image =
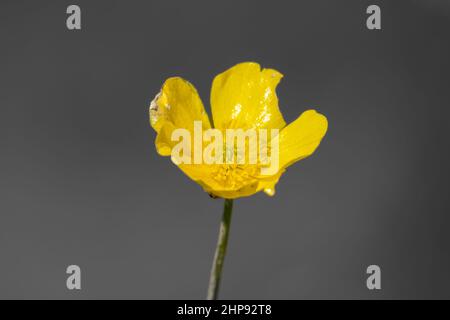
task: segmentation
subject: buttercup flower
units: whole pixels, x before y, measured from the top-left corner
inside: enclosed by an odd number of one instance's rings
[[[275,192],[275,185],[288,166],[311,155],[319,145],[327,130],[327,118],[313,110],[307,110],[287,126],[278,106],[278,100],[275,90],[282,77],[281,73],[273,69],[261,69],[258,63],[250,62],[238,64],[215,77],[212,86],[210,100],[214,128],[223,133],[222,137],[226,136],[225,131],[229,129],[243,130],[254,129],[278,130],[276,137],[269,137],[263,147],[273,152],[270,142],[276,139],[279,159],[277,169],[269,174],[262,174],[261,168],[267,167],[267,163],[261,161],[251,164],[247,162],[239,163],[193,163],[177,163],[178,167],[190,178],[202,186],[210,195],[227,199],[233,199],[251,195],[262,190],[271,197]],[[166,80],[162,88],[150,105],[150,123],[157,133],[155,144],[158,153],[163,156],[170,156],[177,143],[173,138],[174,130],[185,129],[194,136],[194,123],[198,122],[202,130],[212,129],[212,125],[194,85],[179,77],[173,77]],[[239,154],[235,147],[229,148],[225,146],[222,150],[227,157],[230,153],[238,158]],[[199,147],[204,150],[207,144],[203,141]],[[190,146],[195,146],[195,140]]]
[[[173,162],[189,177],[201,185],[205,191],[214,197],[221,197],[225,199],[223,216],[208,289],[207,299],[217,299],[224,260],[227,248],[233,204],[233,199],[251,195],[262,190],[272,196],[275,192],[275,185],[288,166],[312,154],[319,145],[327,130],[327,118],[313,110],[306,111],[287,126],[278,107],[278,100],[275,89],[283,75],[274,69],[261,69],[258,63],[249,62],[239,64],[216,76],[212,85],[210,101],[211,105],[213,125],[210,121],[196,90],[189,82],[179,77],[169,78],[150,105],[150,123],[157,133],[155,144],[159,154],[163,156],[171,156]]]

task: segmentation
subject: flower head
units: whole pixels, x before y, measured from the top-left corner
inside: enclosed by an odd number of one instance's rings
[[[272,196],[275,192],[275,185],[288,166],[311,155],[319,145],[327,130],[327,118],[313,110],[307,110],[287,126],[278,107],[278,100],[275,90],[282,77],[281,73],[273,69],[261,69],[258,63],[249,62],[238,64],[215,77],[212,85],[210,101],[212,113],[213,127],[195,87],[187,81],[179,77],[168,78],[150,106],[150,123],[157,133],[155,144],[158,153],[163,156],[171,156],[174,163],[190,178],[202,186],[209,195],[230,199],[248,196],[262,190]],[[239,137],[243,143],[239,146]],[[185,143],[180,147],[180,140]]]

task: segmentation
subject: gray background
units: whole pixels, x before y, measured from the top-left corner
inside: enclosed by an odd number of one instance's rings
[[[0,298],[99,298],[204,299],[222,210],[222,201],[211,199],[168,160],[157,155],[154,146],[155,134],[148,124],[147,106],[167,76],[180,75],[194,83],[207,106],[212,77],[238,62],[255,61],[286,74],[278,89],[281,109],[288,123],[308,108],[315,107],[328,117],[330,126],[326,137],[315,155],[289,168],[277,187],[277,194],[273,199],[261,194],[236,201],[221,297],[230,299],[377,298],[450,298],[449,171],[448,127],[450,90],[450,5],[447,0],[416,1],[75,1],[82,7],[82,31],[68,31],[65,26],[67,1],[2,1],[0,5],[0,258]],[[382,7],[382,31],[368,31],[365,26],[367,5],[375,3]],[[65,269],[71,263],[82,267],[82,291],[67,291]],[[365,270],[372,263],[382,267],[382,291],[368,291]]]

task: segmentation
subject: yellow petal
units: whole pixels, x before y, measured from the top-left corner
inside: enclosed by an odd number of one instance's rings
[[[163,126],[162,126],[157,135],[155,140],[155,144],[157,152],[162,156],[170,156],[173,145],[173,143],[171,140],[171,136],[172,132],[175,128],[172,123],[168,122]]]
[[[301,114],[301,116],[281,130],[279,140],[280,168],[285,168],[295,162],[307,157],[312,154],[319,145],[327,130],[328,125],[327,118],[313,110],[308,110]]]
[[[210,186],[204,187],[204,190],[213,195],[217,197],[223,198],[226,199],[234,199],[242,197],[246,197],[254,194],[261,190],[258,186],[258,182],[253,183],[247,184],[238,189],[225,189],[218,187],[214,188],[210,188]]]
[[[286,124],[278,107],[278,99],[275,90],[277,85],[282,77],[282,74],[275,70],[271,69],[261,69],[259,64],[251,62],[247,62],[238,64],[215,77],[212,85],[211,94],[211,104],[214,126],[219,129],[236,128],[244,129],[255,128],[279,129],[283,128]]]
[[[252,195],[262,188],[258,188],[258,180],[251,183],[245,184],[236,189],[225,186],[217,180],[217,171],[220,166],[221,165],[188,164],[180,164],[179,167],[189,178],[201,185],[204,191],[214,196],[228,199],[232,199]]]
[[[260,187],[259,185],[260,190],[262,189],[266,194],[270,196],[274,196],[276,191],[275,192],[275,187],[279,180],[281,176],[284,172],[285,170],[282,169],[275,175],[269,178],[264,179],[260,181]]]
[[[149,110],[150,116],[150,124],[158,134],[155,143],[158,153],[164,156],[170,156],[172,147],[178,142],[172,142],[171,137],[172,131],[178,128],[188,129],[193,136],[194,121],[202,121],[202,126],[204,130],[210,128],[210,124],[208,116],[204,109],[202,102],[194,86],[184,79],[178,77],[174,77],[166,80],[160,92],[151,103]]]
[[[255,179],[250,180],[244,183],[237,188],[227,188],[223,185],[216,183],[218,182],[205,180],[204,179],[203,183],[207,182],[206,185],[202,185],[207,192],[214,195],[218,197],[229,199],[233,199],[250,196],[263,190],[267,194],[271,196],[275,195],[275,186],[281,176],[284,172],[284,170],[280,170],[277,174],[263,178],[259,177]]]
[[[216,184],[212,178],[213,165],[197,164],[180,164],[178,167],[192,180],[196,182],[202,186],[205,191],[211,193],[214,188]]]

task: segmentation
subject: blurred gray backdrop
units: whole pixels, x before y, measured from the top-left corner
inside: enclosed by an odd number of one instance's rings
[[[281,71],[285,76],[278,88],[281,109],[288,123],[308,108],[315,108],[328,117],[330,130],[315,155],[290,167],[277,186],[277,195],[272,198],[262,194],[236,201],[221,294],[223,299],[307,299],[450,298],[449,142],[448,135],[450,88],[450,4],[447,0],[397,1],[205,1],[1,1],[0,15],[0,298],[75,298],[204,299],[220,221],[223,201],[211,199],[168,160],[157,155],[154,145],[155,134],[148,124],[147,106],[166,78],[177,74],[194,83],[209,111],[209,89],[214,76],[241,61],[253,61]],[[69,31],[66,27],[66,7],[77,3],[82,9],[82,31]],[[371,31],[366,28],[366,7],[377,3],[382,9],[382,31]],[[75,264],[82,268],[82,291],[66,290],[66,266]],[[382,290],[370,292],[366,287],[366,268],[375,263],[382,269]]]

